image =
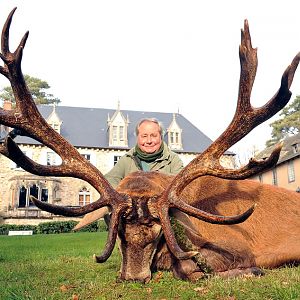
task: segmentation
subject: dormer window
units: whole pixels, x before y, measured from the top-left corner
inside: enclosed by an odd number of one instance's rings
[[[182,130],[179,126],[176,120],[176,114],[173,114],[173,119],[170,125],[167,130],[168,136],[168,144],[171,149],[176,150],[181,150],[183,149],[182,144]]]
[[[126,147],[128,147],[127,130],[129,122],[128,117],[127,118],[123,117],[125,116],[121,113],[120,108],[118,103],[118,107],[116,111],[112,117],[108,116],[108,124],[109,142],[109,146]]]
[[[179,137],[179,132],[175,132],[171,131],[170,134],[170,144],[177,144],[177,146],[180,142]]]
[[[57,105],[53,104],[53,110],[47,119],[48,124],[57,132],[60,133],[61,129],[62,122],[59,117],[56,111],[56,106]]]
[[[52,128],[59,133],[60,132],[60,128],[59,124],[55,123],[51,124]]]

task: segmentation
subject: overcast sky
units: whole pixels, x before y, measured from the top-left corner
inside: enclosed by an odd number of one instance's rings
[[[238,52],[240,41],[240,31],[246,18],[249,21],[253,47],[258,47],[258,69],[252,96],[252,105],[261,106],[272,97],[279,87],[282,74],[293,58],[300,50],[300,0],[273,1],[213,0],[208,1],[170,0],[109,0],[105,1],[97,0],[50,0],[0,0],[0,24],[4,23],[7,16],[13,7],[17,7],[11,28],[11,45],[12,51],[28,29],[30,34],[25,48],[22,65],[23,73],[47,81],[51,87],[51,92],[62,101],[61,105],[107,108],[115,109],[119,100],[122,109],[148,111],[179,112],[213,140],[217,138],[232,120],[237,100],[240,68]],[[265,141],[270,138],[271,129],[267,123],[261,125],[234,147],[233,151],[246,151],[254,145],[261,148]],[[291,87],[293,93],[292,100],[300,93],[300,68]],[[6,79],[0,78],[0,88],[8,85]]]

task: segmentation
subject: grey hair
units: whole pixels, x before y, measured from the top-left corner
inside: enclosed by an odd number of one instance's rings
[[[135,131],[136,136],[138,136],[139,132],[139,127],[140,127],[142,123],[147,122],[152,122],[158,125],[160,134],[161,136],[161,138],[163,138],[164,132],[164,127],[162,123],[155,118],[144,118],[142,119],[138,122],[136,126]]]

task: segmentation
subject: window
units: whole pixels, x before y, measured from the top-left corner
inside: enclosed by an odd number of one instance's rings
[[[117,111],[111,119],[108,117],[109,140],[109,146],[126,147],[128,146],[127,134],[127,130],[129,121],[127,116],[127,119],[122,115],[120,111]]]
[[[170,132],[170,144],[179,144],[180,142],[180,137],[179,132]]]
[[[60,199],[60,190],[59,185],[55,185],[53,189],[53,199],[56,200]],[[47,194],[48,196],[48,193]]]
[[[182,149],[181,132],[180,133],[177,129],[175,130],[170,130],[168,133],[168,142],[171,149]]]
[[[46,161],[48,166],[49,165],[55,165],[55,153],[51,152],[47,152]]]
[[[52,123],[51,126],[56,132],[60,133],[60,124],[58,123]]]
[[[119,126],[119,139],[120,141],[124,141],[124,126]]]
[[[22,186],[19,191],[19,206],[17,206],[21,208],[26,207],[27,199],[27,189],[23,186]]]
[[[174,144],[174,132],[170,132],[170,143],[173,144]]]
[[[41,190],[41,199],[39,199],[43,202],[48,202],[48,189],[44,188]]]
[[[117,163],[121,156],[114,156],[114,165]]]
[[[33,196],[39,200],[43,201],[44,202],[48,202],[48,189],[46,188],[39,189],[41,188],[35,184],[31,184],[27,189],[25,186],[21,186],[19,189],[19,198],[18,207],[20,208],[33,207],[34,205],[34,203],[30,200],[30,196]]]
[[[87,189],[87,187],[86,189],[85,187],[81,189],[79,193],[79,206],[83,206],[89,204],[90,204],[90,193]]]
[[[119,140],[117,139],[118,137],[118,131],[117,133],[118,127],[117,126],[113,126],[112,137],[113,141],[117,142],[115,141]]]
[[[112,139],[114,142],[123,141],[125,140],[125,127],[123,126],[113,126],[112,129],[113,130],[112,133]]]
[[[175,134],[175,143],[178,144],[179,144],[179,134],[177,131]]]
[[[289,184],[290,182],[294,182],[295,180],[295,174],[293,161],[292,160],[288,162],[288,180]]]
[[[272,184],[274,185],[278,185],[277,175],[277,171],[278,170],[274,169],[272,171]]]
[[[86,160],[90,161],[91,159],[91,155],[89,154],[81,154],[81,156],[83,156]]]
[[[35,184],[31,186],[30,189],[30,196],[32,196],[38,199],[39,197],[39,189]],[[34,204],[30,199],[29,197],[29,206],[34,206]]]
[[[292,145],[293,153],[298,153],[299,151],[299,144],[295,143],[297,144],[294,144]]]
[[[57,165],[61,164],[61,160],[60,156],[59,156],[54,152],[47,152],[46,155],[46,165],[53,166],[53,165]]]

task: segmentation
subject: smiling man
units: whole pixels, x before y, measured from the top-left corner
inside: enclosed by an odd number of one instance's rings
[[[169,149],[167,145],[163,141],[163,128],[160,122],[154,118],[150,118],[146,119],[142,119],[136,126],[137,143],[135,147],[130,150],[123,156],[119,160],[112,170],[105,175],[106,178],[111,184],[115,188],[123,178],[130,173],[138,170],[149,171],[156,171],[168,174],[176,174],[183,168],[183,164],[178,155]]]

